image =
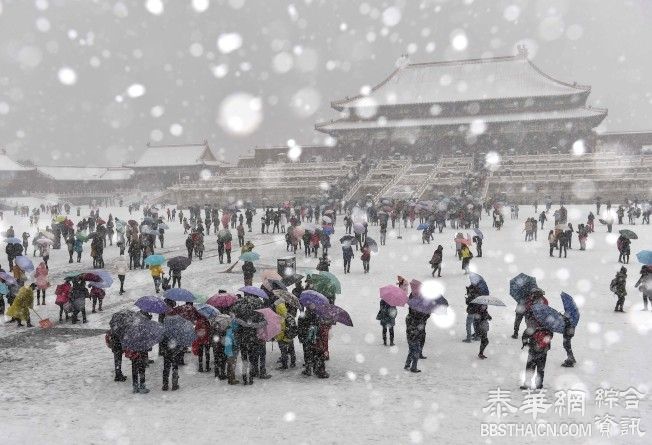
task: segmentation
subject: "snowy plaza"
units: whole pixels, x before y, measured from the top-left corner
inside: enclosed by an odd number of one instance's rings
[[[649,444],[652,433],[652,359],[647,342],[652,334],[652,100],[650,56],[652,7],[647,0],[608,2],[591,0],[361,0],[0,0],[0,444],[404,444]]]

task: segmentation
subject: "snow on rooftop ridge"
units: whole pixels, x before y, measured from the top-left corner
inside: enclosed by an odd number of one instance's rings
[[[58,181],[110,181],[129,180],[135,172],[131,169],[119,167],[114,168],[108,167],[89,167],[67,166],[40,166],[36,168],[38,173],[50,179]]]
[[[562,96],[578,94],[589,94],[590,86],[560,81],[545,73],[530,61],[526,51],[519,49],[519,54],[512,56],[417,63],[408,63],[398,67],[383,81],[370,90],[369,95],[359,95],[332,102],[331,106],[337,110],[368,106],[370,101],[377,106],[399,105],[425,103],[438,103],[515,98]]]
[[[209,146],[207,140],[202,143],[196,144],[152,145],[148,143],[142,155],[132,164],[126,166],[130,167],[142,168],[155,167],[193,166],[210,165],[218,165],[219,163]]]
[[[31,167],[26,167],[17,162],[13,160],[9,157],[4,149],[0,149],[0,171],[3,172],[31,171],[35,169]]]

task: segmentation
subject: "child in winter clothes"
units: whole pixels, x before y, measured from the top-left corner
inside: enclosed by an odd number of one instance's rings
[[[105,291],[102,289],[94,286],[93,287],[91,283],[89,286],[90,292],[89,291],[92,301],[92,313],[96,313],[96,305],[99,303],[98,311],[102,312],[102,303],[105,296]]]
[[[34,272],[34,276],[37,287],[36,286],[37,298],[37,305],[40,305],[41,294],[42,296],[42,304],[45,305],[45,296],[46,290],[50,285],[48,278],[48,270],[46,264],[43,262],[41,262]]]
[[[623,308],[625,297],[627,294],[626,289],[627,269],[623,266],[613,279],[610,284],[610,290],[615,293],[618,298],[614,311],[617,312],[624,312]]]

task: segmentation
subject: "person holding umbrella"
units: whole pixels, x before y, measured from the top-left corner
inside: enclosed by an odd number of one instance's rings
[[[619,252],[619,256],[618,261],[620,263],[629,264],[629,259],[631,246],[631,242],[629,238],[624,235],[621,230],[621,233],[617,241],[617,247]]]
[[[73,308],[72,320],[71,323],[74,324],[78,322],[78,316],[81,311],[82,316],[82,323],[87,323],[85,307],[85,301],[90,296],[84,284],[83,276],[77,276],[72,279],[72,288],[70,292],[70,302]]]

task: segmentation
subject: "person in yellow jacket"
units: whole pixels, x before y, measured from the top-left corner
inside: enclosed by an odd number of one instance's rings
[[[153,279],[156,292],[157,293],[161,292],[160,291],[161,281],[162,273],[163,275],[163,270],[161,266],[159,265],[152,265],[149,269],[151,275]]]
[[[6,312],[6,316],[11,317],[13,321],[17,321],[17,325],[21,327],[23,326],[22,321],[26,321],[26,327],[32,327],[30,316],[30,309],[33,308],[34,290],[37,285],[33,283],[28,286],[22,287],[19,291],[11,305]]]
[[[278,342],[281,353],[281,364],[278,370],[288,369],[288,359],[290,359],[290,367],[295,367],[296,363],[296,356],[294,348],[294,339],[297,331],[296,326],[296,322],[293,315],[289,313],[285,302],[281,300],[277,300],[275,307],[275,311],[281,318],[281,331],[275,338]]]
[[[461,250],[460,251],[460,255],[462,259],[462,270],[463,268],[465,274],[467,274],[469,265],[470,262],[473,257],[473,255],[469,248],[467,244],[462,244]]]

